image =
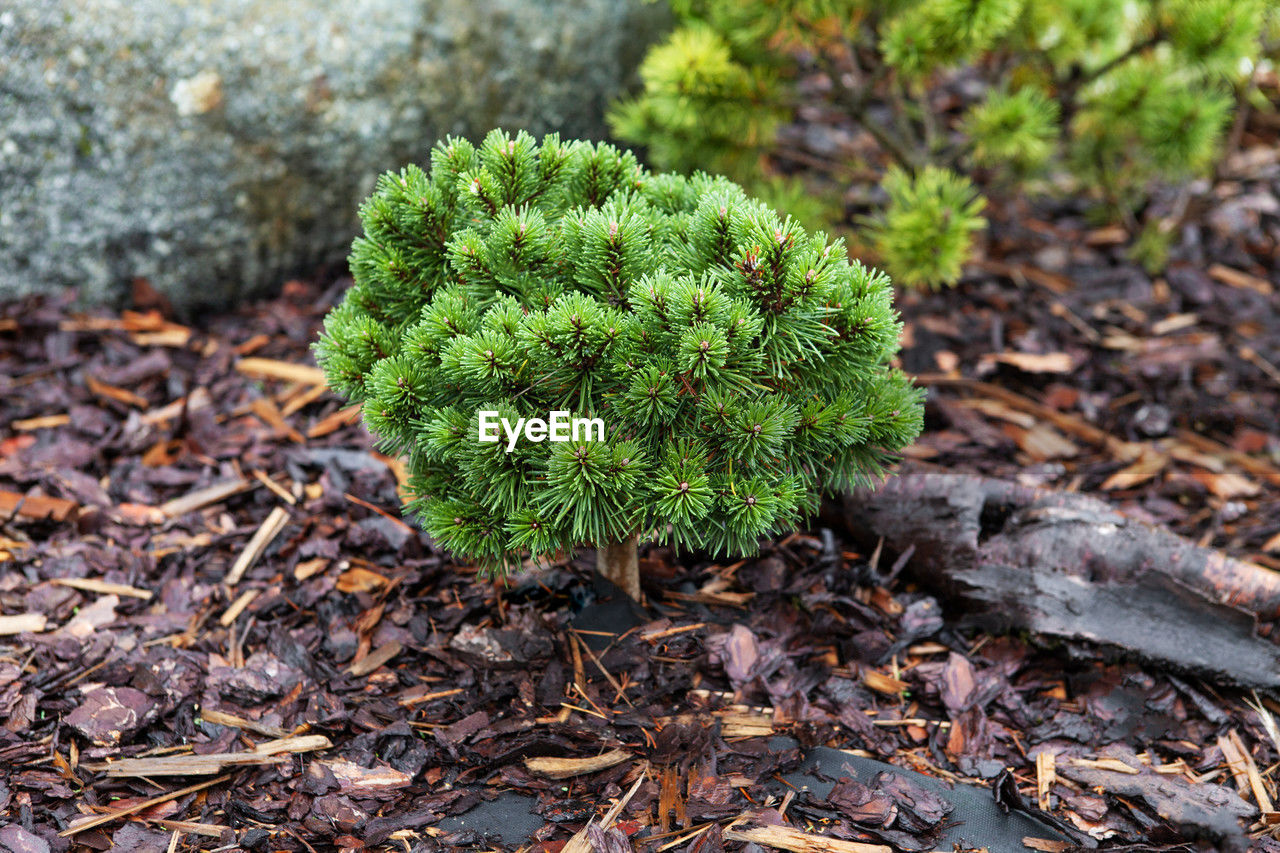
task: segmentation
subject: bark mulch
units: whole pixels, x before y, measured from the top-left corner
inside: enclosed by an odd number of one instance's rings
[[[927,850],[996,843],[965,833],[966,811],[910,770],[1014,812],[1045,812],[1030,849],[1277,849],[1274,770],[1280,760],[1275,700],[1125,659],[1086,643],[956,629],[956,610],[910,572],[910,554],[860,546],[835,522],[764,544],[759,556],[729,563],[652,548],[642,558],[648,607],[637,613],[592,581],[590,555],[493,583],[442,554],[398,513],[399,462],[377,453],[355,414],[324,390],[308,351],[322,317],[345,284],[288,283],[278,299],[188,326],[151,311],[77,314],[67,301],[29,300],[0,306],[0,817],[0,850],[434,850],[438,849],[639,850]],[[1103,496],[1117,508],[1240,558],[1280,567],[1280,300],[1273,260],[1280,238],[1276,158],[1256,153],[1241,176],[1181,239],[1168,275],[1154,279],[1128,260],[1116,234],[1064,211],[1043,222],[1033,210],[996,217],[991,250],[956,291],[900,296],[908,333],[902,361],[931,389],[926,430],[911,461]],[[517,794],[533,807],[532,838],[512,837],[520,822],[496,803]]]

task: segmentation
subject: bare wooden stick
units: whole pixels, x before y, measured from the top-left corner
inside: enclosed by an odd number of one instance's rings
[[[1251,753],[1241,739],[1237,730],[1233,728],[1228,733],[1228,737],[1243,761],[1250,787],[1256,802],[1265,819],[1267,815],[1273,814],[1275,810],[1266,789],[1264,782]]]
[[[634,796],[645,779],[645,774],[641,773],[632,787],[605,815],[598,826],[603,829],[610,829],[621,812]],[[594,823],[594,818],[570,839],[562,849],[562,853],[593,853],[594,849],[587,836],[587,831]]]
[[[247,479],[241,478],[221,482],[194,491],[161,505],[160,510],[168,517],[175,518],[219,502],[235,494],[248,489],[251,485]]]
[[[105,814],[79,821],[58,834],[62,837],[69,837],[84,831],[145,810],[151,807],[224,782],[232,778],[229,774],[148,799],[124,808],[114,810]]]
[[[192,821],[161,819],[153,819],[152,822],[161,827],[172,831],[176,834],[181,833],[189,833],[214,838],[221,838],[222,833],[230,828],[220,825],[208,824]]]
[[[44,631],[48,620],[45,615],[37,613],[26,613],[11,615],[0,615],[0,636],[7,636],[29,632],[36,633]]]
[[[82,765],[87,769],[104,773],[111,777],[144,777],[210,775],[221,772],[230,767],[267,764],[287,759],[289,755],[329,748],[332,744],[327,737],[320,735],[305,735],[267,742],[248,752],[177,755],[145,758],[129,758],[103,763]]]
[[[892,847],[824,837],[790,827],[770,826],[747,826],[738,827],[732,826],[724,831],[723,837],[727,840],[751,842],[795,853],[893,853]]]
[[[52,582],[57,585],[73,588],[83,591],[104,594],[112,594],[145,600],[149,600],[154,596],[151,591],[122,584],[108,582],[97,579],[85,578],[56,578]]]
[[[238,617],[260,593],[260,590],[252,589],[243,592],[226,610],[219,619],[219,623],[224,627],[228,627],[232,625]]]
[[[615,766],[629,759],[632,755],[623,749],[613,749],[605,753],[591,758],[574,759],[547,757],[526,758],[524,762],[526,769],[535,774],[553,779],[564,779],[595,772]]]
[[[234,367],[238,372],[254,378],[279,379],[311,385],[325,385],[326,381],[323,371],[319,368],[272,359],[253,357],[239,359]]]
[[[209,723],[243,729],[265,735],[272,738],[279,739],[290,737],[290,733],[279,727],[270,726],[216,709],[202,708],[200,712],[200,718]]]
[[[297,499],[283,487],[277,483],[265,472],[259,469],[254,469],[252,473],[255,478],[289,505],[296,505]]]
[[[235,585],[287,523],[289,516],[288,511],[281,507],[275,507],[262,524],[241,553],[224,579],[224,584],[229,587]]]
[[[410,707],[443,698],[446,698],[463,693],[463,688],[452,688],[433,692],[422,695],[399,700],[398,703],[401,707]]]
[[[398,642],[393,640],[374,650],[364,657],[352,664],[348,669],[348,673],[357,677],[362,677],[371,673],[392,659],[402,651],[402,645]]]
[[[209,407],[212,403],[212,399],[207,389],[201,387],[193,390],[190,394],[169,403],[161,407],[150,411],[140,416],[141,421],[148,425],[155,425],[169,421],[178,417],[185,411],[193,411]]]
[[[653,642],[683,633],[701,629],[706,627],[707,623],[703,622],[699,622],[690,625],[680,626],[652,632],[643,633],[639,636],[646,641]]]
[[[71,420],[69,414],[55,414],[11,421],[8,427],[17,432],[23,432],[54,428],[68,424]]]

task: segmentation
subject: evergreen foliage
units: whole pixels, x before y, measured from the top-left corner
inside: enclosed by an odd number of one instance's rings
[[[869,222],[873,242],[887,267],[894,269],[907,281],[934,287],[959,279],[962,261],[968,256],[974,233],[985,227],[986,222],[980,215],[984,203],[967,180],[949,170],[927,165],[913,175],[894,165],[886,173],[883,184],[889,200],[882,215]]]
[[[908,284],[953,283],[972,250],[973,225],[982,226],[971,198],[979,185],[988,193],[1055,188],[1090,194],[1113,215],[1132,225],[1155,181],[1179,181],[1207,173],[1219,155],[1235,104],[1246,95],[1272,12],[1268,0],[677,0],[674,6],[684,26],[650,53],[641,70],[642,92],[612,109],[611,124],[619,138],[643,145],[653,166],[686,171],[712,164],[753,189],[761,178],[763,157],[778,149],[770,133],[785,117],[781,104],[803,104],[807,98],[792,88],[810,70],[821,70],[829,83],[827,100],[872,135],[891,163],[908,174],[885,179],[891,202],[873,227],[873,243],[893,278]],[[918,201],[929,209],[912,216],[903,207]]]
[[[724,177],[649,173],[628,153],[608,146],[492,131],[480,146],[452,137],[433,149],[429,171],[412,166],[383,176],[361,211],[365,234],[354,242],[350,261],[355,284],[328,317],[315,351],[334,389],[363,406],[365,421],[386,451],[408,455],[412,510],[442,546],[494,567],[520,554],[546,555],[575,547],[624,541],[634,534],[723,554],[752,553],[760,536],[791,527],[816,505],[821,488],[844,488],[876,478],[922,427],[922,393],[891,364],[900,332],[888,277],[849,260],[844,247],[753,200]],[[560,410],[604,420],[604,441],[489,443],[478,442],[480,410],[495,410],[511,422]]]

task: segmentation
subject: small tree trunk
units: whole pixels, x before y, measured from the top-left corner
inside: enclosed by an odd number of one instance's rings
[[[632,598],[639,602],[641,594],[638,563],[638,547],[639,533],[632,535],[621,541],[604,544],[597,548],[597,571],[620,588]]]

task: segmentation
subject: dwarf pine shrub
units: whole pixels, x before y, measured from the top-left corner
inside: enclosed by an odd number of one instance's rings
[[[1274,8],[1270,0],[671,0],[683,26],[652,49],[641,67],[643,90],[614,106],[609,119],[618,137],[644,146],[651,165],[683,171],[716,167],[752,188],[761,180],[763,158],[780,153],[775,131],[802,105],[833,107],[872,136],[886,159],[901,170],[869,241],[895,279],[910,285],[954,282],[983,222],[970,203],[980,186],[988,193],[1056,189],[1093,198],[1112,216],[1133,225],[1154,184],[1184,181],[1209,171],[1218,156],[1237,100],[1247,96]],[[796,87],[818,71],[826,88]],[[913,216],[916,203],[930,210]]]
[[[412,166],[383,176],[360,212],[365,230],[350,254],[354,285],[325,321],[316,356],[334,390],[363,406],[364,421],[388,452],[407,455],[412,497],[407,507],[444,548],[494,568],[522,555],[549,555],[585,544],[602,548],[642,536],[721,554],[753,553],[761,536],[791,527],[816,507],[821,488],[843,488],[875,479],[922,427],[922,393],[891,363],[900,333],[889,278],[849,259],[844,247],[753,200],[724,177],[650,173],[631,154],[609,146],[493,131],[480,146],[452,137],[433,149],[429,171]],[[604,434],[577,440],[479,440],[482,412],[512,424],[556,412],[602,421]]]

